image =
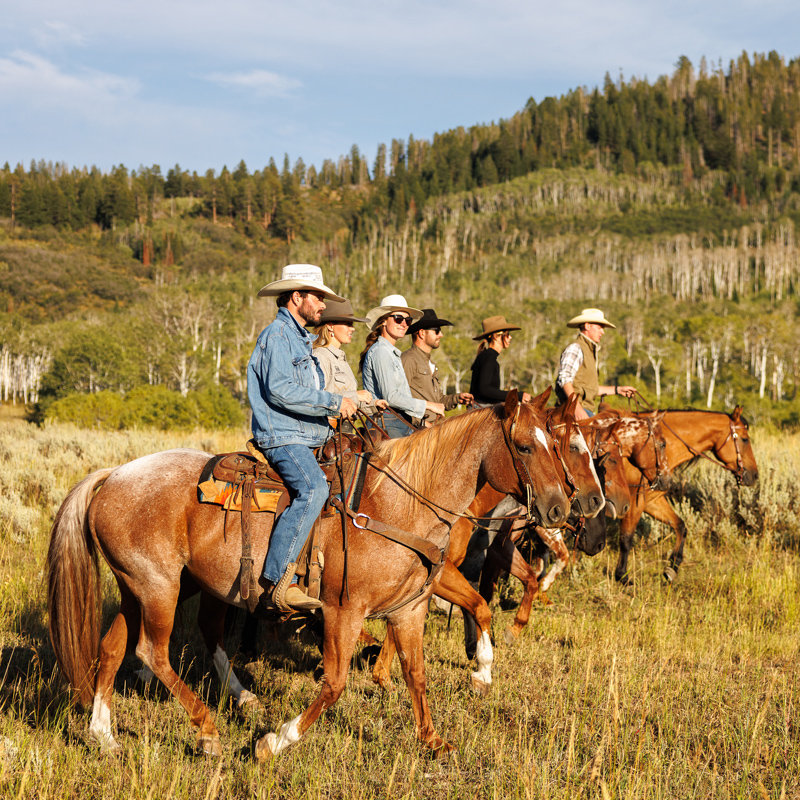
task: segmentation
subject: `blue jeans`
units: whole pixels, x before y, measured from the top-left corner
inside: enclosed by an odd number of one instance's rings
[[[264,571],[264,578],[276,584],[284,574],[289,563],[296,560],[308,536],[328,497],[328,483],[310,448],[305,445],[286,445],[266,450],[266,456],[270,464],[283,480],[290,492],[291,502],[278,519],[272,531]]]
[[[390,438],[401,438],[409,435],[413,433],[414,429],[410,427],[404,422],[396,417],[394,413],[390,412],[384,412],[381,420],[382,424]]]

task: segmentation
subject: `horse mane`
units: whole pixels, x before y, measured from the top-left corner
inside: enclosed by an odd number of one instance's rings
[[[485,425],[490,418],[498,419],[496,406],[472,411],[451,417],[441,423],[419,431],[410,436],[384,441],[375,448],[376,459],[372,463],[381,473],[372,485],[370,494],[376,490],[387,476],[391,479],[391,473],[380,468],[387,464],[392,472],[404,471],[403,480],[424,497],[430,497],[436,478],[444,471],[451,470],[463,455],[475,432]]]

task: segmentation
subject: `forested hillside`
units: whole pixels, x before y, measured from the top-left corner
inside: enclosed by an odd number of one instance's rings
[[[502,359],[504,382],[541,390],[554,379],[559,352],[571,336],[564,323],[584,306],[599,304],[619,329],[603,341],[603,380],[635,383],[662,405],[727,407],[741,401],[752,418],[790,425],[800,423],[800,350],[794,340],[799,272],[795,227],[800,220],[800,63],[769,54],[696,70],[682,57],[673,75],[654,82],[607,78],[603,87],[529,103],[510,120],[437,134],[432,141],[394,140],[369,166],[356,147],[337,161],[306,167],[301,159],[250,172],[245,164],[200,176],[174,167],[164,176],[160,168],[71,169],[42,162],[0,171],[0,391],[4,401],[40,402],[38,414],[78,415],[116,426],[149,422],[190,425],[214,413],[228,393],[243,400],[245,365],[259,329],[275,315],[274,303],[254,296],[287,262],[308,261],[322,265],[327,281],[363,312],[394,291],[455,321],[437,358],[451,386],[467,382],[481,318],[500,312],[524,327]]]

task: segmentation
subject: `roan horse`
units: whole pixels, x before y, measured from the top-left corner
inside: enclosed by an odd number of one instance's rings
[[[48,601],[50,633],[59,666],[84,703],[94,701],[89,735],[107,749],[118,749],[111,727],[111,703],[114,679],[127,649],[133,650],[182,704],[197,732],[198,747],[208,754],[221,754],[219,734],[207,707],[180,679],[169,662],[169,641],[182,582],[202,589],[209,629],[221,631],[226,604],[245,605],[239,593],[241,536],[226,528],[224,509],[197,502],[196,485],[209,454],[190,450],[175,450],[143,457],[118,468],[96,471],[72,489],[55,517],[48,555]],[[557,525],[566,517],[568,501],[552,463],[542,407],[520,403],[514,390],[503,405],[471,412],[409,437],[379,444],[366,475],[359,519],[382,519],[421,539],[444,560],[451,525],[485,483],[528,503],[550,524]],[[344,590],[344,558],[340,518],[334,516],[321,520],[320,546],[325,558],[320,597],[324,619],[323,678],[319,695],[301,715],[256,742],[256,758],[265,758],[295,743],[343,691],[350,660],[365,617],[387,617],[404,655],[401,668],[410,691],[418,738],[437,752],[452,749],[434,729],[426,694],[422,636],[433,567],[412,550],[351,524],[347,560],[349,596]],[[100,644],[98,553],[109,563],[121,593],[120,611]],[[253,555],[258,565],[264,561],[273,515],[263,513],[252,516]]]
[[[758,478],[758,468],[750,440],[747,422],[741,415],[742,408],[737,405],[731,414],[700,410],[669,410],[663,413],[662,425],[667,447],[667,459],[673,468],[702,456],[733,473],[739,485],[753,486]],[[664,491],[647,490],[635,494],[630,512],[622,520],[620,534],[620,553],[615,575],[617,581],[628,583],[628,558],[635,530],[642,513],[646,513],[671,527],[676,534],[676,542],[662,576],[669,584],[676,578],[678,568],[682,562],[686,531],[685,523],[669,504]],[[630,464],[628,470],[629,482],[636,485],[640,482],[640,473]],[[646,418],[652,411],[637,415]],[[704,454],[712,452],[716,460]]]

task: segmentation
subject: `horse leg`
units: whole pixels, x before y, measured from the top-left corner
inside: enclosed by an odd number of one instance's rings
[[[615,579],[624,585],[633,583],[628,575],[628,557],[632,547],[634,534],[638,523],[644,510],[644,503],[640,492],[634,497],[632,496],[631,510],[622,519],[620,525],[619,548],[619,557],[615,572]]]
[[[556,578],[569,563],[569,551],[563,539],[563,535],[560,529],[542,529],[536,528],[543,543],[555,554],[555,561],[543,579],[540,583],[539,592],[540,599],[546,598],[546,593],[552,585]]]
[[[490,635],[492,617],[487,603],[472,587],[466,579],[448,558],[437,580],[434,591],[439,597],[460,607],[474,619],[479,629],[475,653],[478,669],[471,676],[472,688],[482,696],[487,696],[492,680],[491,670],[493,661],[493,650]]]
[[[206,754],[220,756],[222,752],[218,731],[207,708],[197,696],[191,691],[175,672],[169,661],[169,639],[173,626],[178,593],[175,586],[153,583],[148,586],[148,593],[161,599],[142,603],[142,624],[136,654],[153,672],[177,699],[188,713],[192,726],[198,729],[197,742],[199,748]]]
[[[677,576],[678,569],[683,560],[683,552],[686,536],[686,526],[684,522],[667,501],[663,494],[648,501],[644,511],[656,519],[670,526],[676,534],[676,543],[669,557],[669,564],[663,572],[663,577],[668,583],[672,583]]]
[[[101,643],[100,654],[91,719],[89,727],[89,737],[99,743],[101,749],[114,752],[121,749],[113,736],[111,729],[111,700],[115,678],[126,652],[132,650],[138,638],[141,620],[139,607],[135,599],[122,582],[118,581],[121,594],[121,608]]]
[[[390,672],[392,663],[394,659],[396,651],[396,646],[393,634],[393,627],[390,622],[387,626],[387,632],[384,641],[374,665],[372,677],[373,681],[383,689],[388,691],[393,688]]]
[[[418,738],[439,754],[450,752],[454,748],[437,734],[434,728],[427,699],[423,649],[423,634],[427,603],[422,602],[410,611],[405,613],[402,618],[393,620],[394,636],[405,681],[410,693]]]
[[[258,705],[257,697],[243,687],[234,672],[224,648],[223,642],[227,604],[206,592],[202,592],[198,612],[198,624],[208,651],[211,656],[221,684],[223,688],[228,690],[234,697],[239,708],[249,704]]]
[[[323,666],[324,672],[319,695],[303,713],[289,722],[283,724],[277,734],[270,732],[257,741],[255,748],[255,759],[261,761],[278,754],[300,740],[310,727],[319,717],[321,713],[336,702],[344,689],[350,663],[361,629],[363,615],[350,610],[340,612],[329,607],[325,614],[323,656]]]
[[[513,624],[505,628],[504,637],[507,644],[511,645],[515,643],[529,620],[533,603],[537,596],[541,596],[540,587],[538,580],[537,571],[528,564],[514,545],[510,559],[504,569],[523,583],[523,597],[518,607]],[[551,603],[545,597],[544,603]]]

